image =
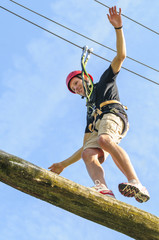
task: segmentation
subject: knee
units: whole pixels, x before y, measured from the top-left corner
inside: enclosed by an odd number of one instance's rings
[[[90,163],[94,161],[98,160],[99,150],[98,149],[94,149],[90,148],[91,149],[87,148],[89,149],[85,149],[82,154],[82,159],[83,159],[85,163]]]
[[[84,161],[85,162],[89,160],[91,155],[90,154],[90,150],[89,149],[85,149],[82,153],[82,158]]]
[[[104,161],[104,156],[105,158],[104,152],[103,150],[98,148],[99,149],[95,148],[97,149],[85,149],[82,154],[82,156],[81,156],[85,163],[88,163],[86,164],[94,162],[99,161],[101,165]]]
[[[112,147],[112,146],[114,143],[111,137],[110,136],[105,134],[106,135],[100,135],[98,139],[98,143],[102,149],[103,149],[108,152],[109,152]]]

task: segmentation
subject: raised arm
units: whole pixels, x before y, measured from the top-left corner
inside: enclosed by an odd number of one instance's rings
[[[109,14],[107,14],[108,18],[110,22],[113,26],[115,28],[116,34],[116,47],[117,53],[111,64],[113,71],[115,74],[120,71],[120,69],[124,60],[126,57],[126,47],[124,35],[122,26],[121,9],[120,7],[119,9],[119,13],[117,12],[116,7],[116,6],[109,9]]]

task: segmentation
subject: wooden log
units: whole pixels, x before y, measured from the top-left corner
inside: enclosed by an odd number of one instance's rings
[[[71,181],[51,172],[41,168],[31,163],[13,155],[0,151],[0,181],[1,181],[25,193],[64,209],[75,214],[92,221],[127,235],[135,239],[142,240],[159,240],[159,218],[149,213],[115,199],[104,196],[102,194],[98,193],[91,189],[80,185]]]

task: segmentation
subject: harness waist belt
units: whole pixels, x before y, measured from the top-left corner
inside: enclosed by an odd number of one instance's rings
[[[115,100],[109,100],[107,101],[106,101],[100,104],[100,109],[105,106],[109,104],[114,104],[115,103],[120,104],[126,111],[128,109],[127,106],[122,105],[119,101]]]
[[[92,133],[95,129],[96,131],[95,127],[95,123],[97,119],[97,117],[102,115],[103,114],[102,107],[103,107],[110,104],[120,104],[125,110],[129,109],[127,107],[122,105],[119,101],[115,100],[110,100],[106,101],[100,104],[100,109],[96,108],[92,115],[94,118],[94,119],[93,123],[89,124],[88,128]],[[128,122],[127,117],[126,117],[121,113],[117,110],[117,111],[115,111],[116,109],[113,108],[113,109],[108,112],[111,112],[120,117],[124,122],[124,128],[122,134],[126,131],[127,126]]]

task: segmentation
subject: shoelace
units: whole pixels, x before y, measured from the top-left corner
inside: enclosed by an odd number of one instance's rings
[[[97,187],[101,185],[101,182],[99,180],[95,180],[95,186],[97,186]]]
[[[95,180],[95,184],[94,188],[99,191],[99,190],[103,190],[104,185],[103,187],[101,183],[99,180]],[[107,188],[105,186],[106,189],[104,190],[107,190]]]

